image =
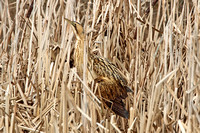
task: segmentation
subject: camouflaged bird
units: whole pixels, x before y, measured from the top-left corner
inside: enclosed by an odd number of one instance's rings
[[[128,92],[132,92],[132,91],[127,85],[127,80],[116,66],[106,58],[92,54],[89,50],[88,57],[88,64],[92,69],[92,75],[94,78],[95,83],[98,83],[98,89],[100,90],[100,94],[98,94],[98,90],[96,94],[98,96],[102,99],[102,101],[107,107],[111,108],[112,111],[118,115],[128,119],[129,117],[129,112],[125,109],[125,105],[123,101],[128,95],[127,94]],[[83,71],[83,58],[84,38],[84,31],[82,26],[78,23],[77,22],[66,19],[72,26],[77,40],[75,48],[75,59],[74,65],[76,66],[79,76],[82,75]]]

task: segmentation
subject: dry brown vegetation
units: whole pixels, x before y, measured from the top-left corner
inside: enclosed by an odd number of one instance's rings
[[[200,131],[200,0],[104,0],[34,0],[1,0],[0,3],[0,132],[10,133],[15,132],[44,132],[48,133],[61,132],[130,132],[147,132],[171,132],[194,133]],[[64,19],[65,17],[82,23],[85,29],[87,46],[92,47],[99,44],[101,55],[107,58],[117,65],[122,72],[129,79],[129,86],[133,89],[134,93],[129,95],[126,101],[126,107],[130,112],[130,118],[127,120],[116,115],[102,106],[99,101],[95,96],[85,77],[81,80],[76,73],[76,69],[70,66],[70,62],[74,47],[75,39],[71,28]],[[76,83],[81,81],[81,88]]]

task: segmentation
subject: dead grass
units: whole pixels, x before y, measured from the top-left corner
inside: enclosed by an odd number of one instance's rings
[[[93,1],[89,0],[79,1],[81,0],[72,1],[43,0],[27,1],[1,0],[0,3],[0,132],[10,133],[15,132],[52,132],[123,132],[147,132],[171,132],[194,133],[200,131],[200,16],[200,2],[196,0],[189,1],[179,0],[174,1],[170,0],[151,0],[153,4],[148,0],[99,0]],[[102,56],[106,57],[118,66],[123,73],[129,80],[129,86],[133,89],[134,93],[129,95],[126,101],[126,106],[130,113],[130,119],[126,120],[103,108],[91,89],[88,85],[86,76],[83,79],[81,89],[75,83],[81,79],[77,76],[75,68],[70,68],[69,64],[72,51],[75,45],[72,30],[64,19],[65,17],[82,23],[87,34],[86,41],[87,46],[93,47],[96,43],[99,45]],[[53,54],[57,46],[61,50]]]

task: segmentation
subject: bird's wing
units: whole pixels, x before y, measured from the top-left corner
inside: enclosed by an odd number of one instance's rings
[[[107,78],[113,79],[124,87],[127,91],[128,92],[132,92],[132,90],[127,86],[128,82],[127,84],[127,79],[125,77],[115,65],[107,59],[102,57],[96,56],[95,56],[93,60],[93,68],[96,73],[100,76],[109,77]]]
[[[125,105],[122,100],[126,98],[127,97],[127,93],[126,89],[119,84],[119,83],[114,80],[107,77],[99,77],[95,79],[95,82],[98,83],[98,88],[97,95],[99,95],[103,102],[104,103],[110,108],[112,109],[112,111],[116,113],[116,114],[121,116],[125,118],[129,118],[129,114],[127,110],[125,109]]]

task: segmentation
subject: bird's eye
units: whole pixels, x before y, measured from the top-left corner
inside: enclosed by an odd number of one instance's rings
[[[77,24],[75,22],[74,27],[77,32]]]

